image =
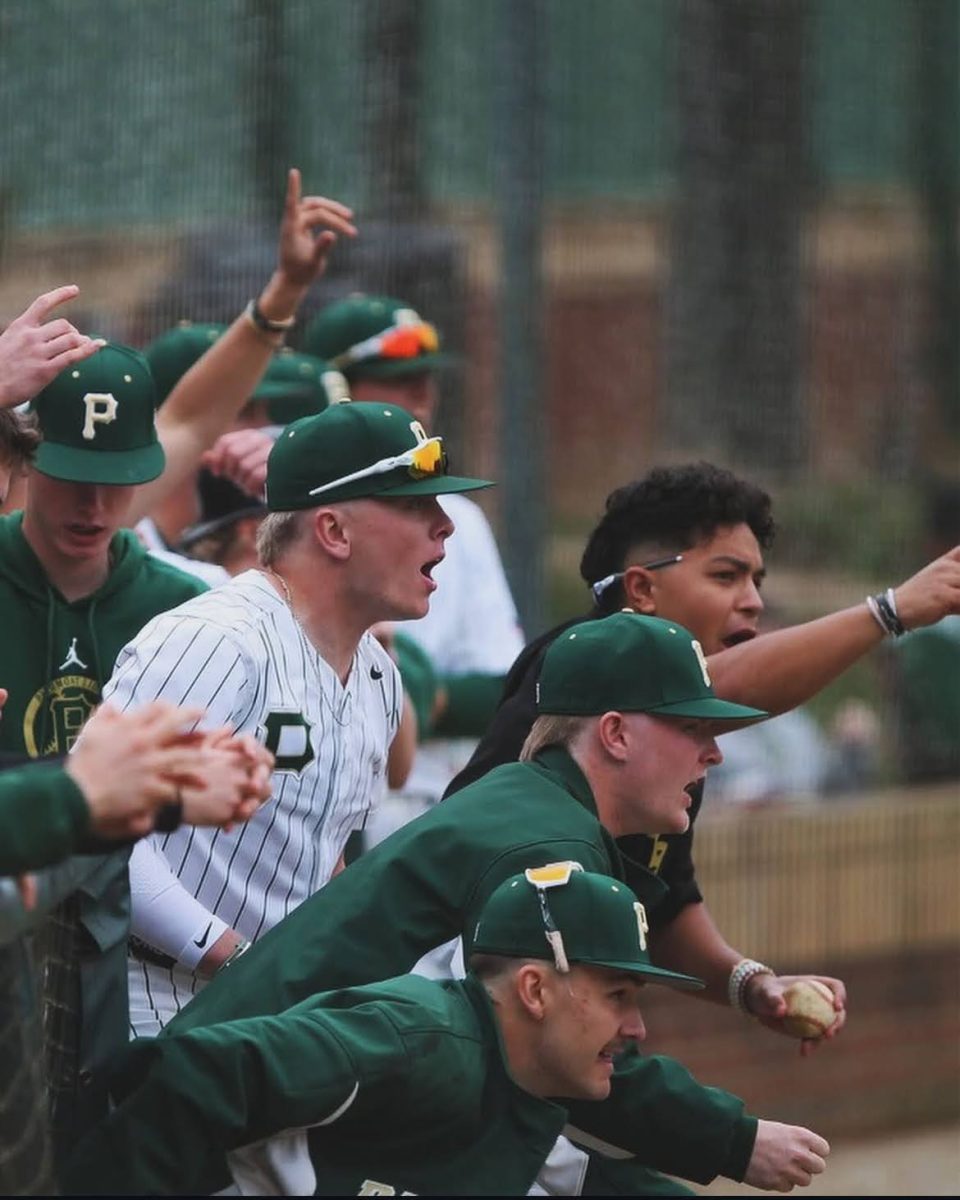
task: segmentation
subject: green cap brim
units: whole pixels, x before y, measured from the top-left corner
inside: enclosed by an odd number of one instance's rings
[[[575,964],[582,964],[627,972],[649,979],[653,982],[663,984],[678,990],[691,991],[704,989],[705,985],[704,981],[698,978],[674,972],[655,966],[628,961],[598,960],[579,957],[571,961]]]
[[[253,393],[251,399],[258,400],[266,400],[284,397],[307,400],[317,395],[317,389],[307,384],[299,385],[295,383],[286,382],[264,381],[259,384]]]
[[[727,721],[755,721],[770,717],[768,712],[726,701],[713,697],[700,697],[695,699],[670,703],[644,710],[652,715],[659,715]]]
[[[388,496],[438,495],[479,490],[495,486],[493,481],[457,476],[441,475],[418,480],[412,480],[380,491],[367,493],[368,498],[375,499]]]
[[[43,474],[60,480],[83,483],[113,485],[135,485],[148,482],[158,477],[164,469],[165,459],[163,448],[158,442],[128,450],[108,451],[85,450],[49,442],[41,442],[33,459],[33,466]]]
[[[395,378],[420,374],[443,369],[453,365],[459,360],[454,356],[441,351],[409,358],[395,359],[369,359],[339,368],[348,380],[359,378]]]

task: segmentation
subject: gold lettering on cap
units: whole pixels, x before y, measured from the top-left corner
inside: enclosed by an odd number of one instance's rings
[[[86,413],[82,433],[82,437],[87,440],[94,440],[96,432],[95,425],[99,423],[110,424],[116,419],[118,404],[116,398],[110,393],[96,393],[88,392],[83,397]]]

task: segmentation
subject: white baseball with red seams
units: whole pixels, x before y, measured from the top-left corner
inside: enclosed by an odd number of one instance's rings
[[[838,1014],[834,1008],[832,992],[826,985],[816,980],[802,980],[789,985],[784,992],[784,998],[787,1004],[787,1012],[782,1023],[787,1032],[796,1037],[820,1039],[836,1021]]]

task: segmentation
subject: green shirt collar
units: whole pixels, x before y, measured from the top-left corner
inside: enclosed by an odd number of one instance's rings
[[[597,807],[590,785],[580,768],[565,748],[556,745],[546,747],[535,756],[534,763],[554,775],[558,776],[566,788],[592,815],[597,816]]]
[[[595,800],[589,783],[580,768],[565,748],[558,746],[549,746],[537,754],[533,764],[559,779],[568,792],[599,821]],[[645,906],[651,909],[661,903],[669,890],[668,885],[651,870],[624,853],[620,844],[604,829],[612,853],[620,868],[620,877],[626,879]],[[625,870],[624,863],[630,868]]]
[[[511,1089],[515,1111],[521,1114],[525,1123],[532,1124],[555,1139],[569,1120],[567,1110],[555,1102],[535,1095],[522,1088],[511,1074],[498,1020],[491,1000],[484,985],[476,976],[468,973],[462,982],[463,991],[475,1012],[487,1044],[496,1046],[503,1076]]]

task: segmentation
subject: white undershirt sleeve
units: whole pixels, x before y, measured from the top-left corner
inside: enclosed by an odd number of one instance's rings
[[[174,958],[187,969],[193,970],[217,940],[229,927],[225,921],[211,913],[183,887],[151,836],[138,842],[132,852],[129,865],[131,900],[131,929],[134,936]]]

